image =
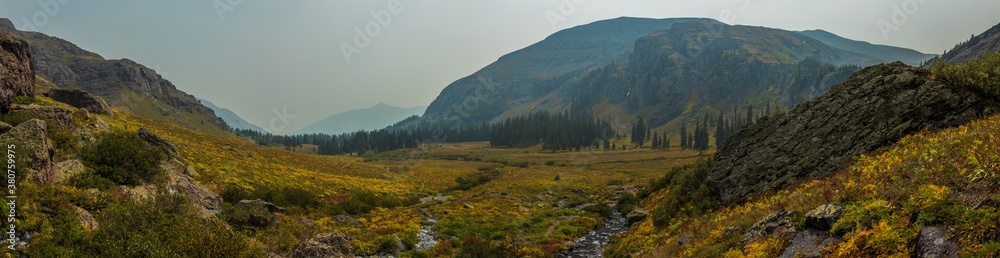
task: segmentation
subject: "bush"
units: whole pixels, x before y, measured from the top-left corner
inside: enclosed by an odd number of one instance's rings
[[[231,231],[220,221],[213,219],[204,220],[199,217],[196,210],[184,196],[161,192],[144,201],[138,202],[129,201],[113,206],[98,216],[101,227],[92,240],[92,255],[102,257],[260,257],[264,253],[250,245],[249,239],[241,234]]]
[[[69,185],[73,186],[79,189],[89,189],[93,188],[101,190],[106,190],[114,187],[115,183],[108,179],[97,175],[90,172],[86,172],[74,176],[69,179]]]
[[[699,162],[695,164],[675,168],[663,178],[659,180],[649,188],[656,189],[666,189],[667,195],[660,204],[655,207],[651,213],[654,225],[659,226],[668,225],[673,218],[680,215],[695,215],[703,213],[716,207],[717,201],[706,183],[706,179],[708,172],[709,162]]]
[[[159,163],[165,159],[165,155],[162,150],[146,143],[135,134],[122,131],[116,131],[98,135],[97,143],[84,147],[81,151],[81,160],[89,167],[93,169],[97,175],[108,179],[117,184],[135,186],[145,182],[152,181],[154,177],[162,173]]]
[[[270,225],[275,220],[275,216],[263,206],[239,204],[233,205],[226,204],[218,216],[230,225],[242,230],[257,228],[262,228]]]
[[[469,258],[492,257],[500,258],[505,257],[516,257],[514,253],[503,248],[503,246],[492,243],[475,236],[471,236],[466,238],[462,241],[461,248],[459,252],[454,256],[460,258]]]
[[[349,199],[348,200],[338,204],[339,209],[349,214],[360,214],[367,213],[377,208],[389,208],[415,204],[419,202],[418,198],[401,198],[388,195],[379,195],[368,192],[359,192]]]
[[[602,217],[607,217],[611,215],[612,213],[612,208],[604,204],[594,204],[596,205],[591,205],[584,208],[583,207],[583,211],[600,215]]]
[[[1000,67],[1000,52],[989,54],[985,54],[973,59],[968,60],[964,63],[952,64],[941,62],[936,63],[931,69],[933,78],[938,80],[957,85],[969,87],[984,94],[991,96],[995,99],[1000,99]]]

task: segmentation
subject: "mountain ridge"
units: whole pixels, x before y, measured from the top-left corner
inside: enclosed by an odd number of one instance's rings
[[[268,131],[259,126],[249,122],[244,119],[240,116],[236,114],[230,109],[220,107],[209,101],[204,99],[198,98],[199,102],[211,109],[219,118],[223,119],[230,128],[235,129],[243,129],[252,130],[263,133],[269,132]]]
[[[337,134],[348,133],[363,130],[370,130],[381,129],[412,116],[419,116],[426,110],[426,106],[421,106],[406,108],[392,106],[388,105],[383,102],[379,103],[369,108],[352,110],[345,112],[332,115],[308,125],[289,134],[290,135],[322,133],[325,134]]]

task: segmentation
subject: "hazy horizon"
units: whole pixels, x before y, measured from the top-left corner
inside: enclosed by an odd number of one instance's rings
[[[198,2],[128,2],[122,1],[82,2],[67,0],[16,1],[1,0],[0,17],[9,17],[20,30],[32,29],[67,40],[110,59],[128,58],[154,69],[185,92],[227,108],[252,123],[266,127],[276,110],[285,110],[296,117],[290,121],[289,130],[297,129],[337,113],[367,108],[381,102],[400,107],[427,106],[449,83],[475,72],[505,54],[526,47],[562,29],[621,16],[650,18],[705,17],[733,24],[761,26],[792,30],[822,29],[850,39],[907,48],[936,55],[998,23],[991,13],[1000,8],[1000,1],[928,1],[924,0],[811,2],[785,0],[760,2],[749,0],[698,1],[690,0],[665,2],[648,0],[624,2],[572,0],[556,1],[445,1],[425,2],[405,0],[389,7],[391,1],[351,2],[342,1],[272,2],[229,0]],[[344,54],[344,44],[355,46],[356,28],[363,30],[370,24],[377,24],[377,33],[348,57]],[[896,30],[885,31],[886,23]]]

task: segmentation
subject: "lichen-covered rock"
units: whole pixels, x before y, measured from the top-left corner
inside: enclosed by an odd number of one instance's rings
[[[106,102],[101,98],[79,89],[57,88],[53,88],[43,93],[50,98],[70,105],[74,107],[89,111],[91,113],[110,115],[112,114]]]
[[[54,183],[66,183],[72,177],[86,172],[86,167],[81,160],[77,159],[73,159],[54,164]]]
[[[790,240],[790,244],[778,258],[795,258],[800,257],[813,258],[822,257],[823,255],[822,250],[829,247],[839,241],[838,239],[831,237],[827,231],[812,229],[806,229],[795,234],[795,236]]]
[[[720,146],[713,160],[707,183],[724,203],[740,202],[751,196],[795,182],[801,178],[823,176],[835,170],[849,158],[893,143],[905,136],[929,128],[943,128],[961,125],[994,112],[998,102],[969,88],[950,85],[930,79],[928,70],[908,66],[898,62],[865,68],[816,99],[799,105],[786,113],[764,118],[732,135]]]
[[[5,133],[9,131],[14,127],[9,124],[2,122],[0,122],[0,134],[1,134]]]
[[[632,225],[632,224],[640,222],[649,216],[649,214],[647,211],[636,208],[628,213],[625,217],[628,225]]]
[[[25,40],[4,32],[0,31],[0,113],[7,113],[16,96],[34,96],[34,81],[35,77],[31,58],[31,54],[28,43]]]
[[[53,166],[53,159],[54,149],[47,135],[47,127],[44,121],[36,119],[31,119],[20,124],[14,127],[5,134],[0,135],[0,147],[7,149],[12,149],[15,153],[16,170],[20,172],[18,176],[19,180],[25,180],[29,179],[38,183],[47,183],[52,181],[54,177]]]
[[[269,202],[260,199],[257,199],[253,200],[240,200],[238,204],[245,205],[258,206],[262,207],[271,212],[284,212],[285,208],[281,207]]]
[[[355,257],[353,245],[351,243],[343,234],[321,233],[310,239],[303,241],[295,247],[289,255],[290,258],[319,257]]]
[[[829,231],[832,227],[842,215],[844,207],[840,204],[831,203],[829,204],[822,205],[805,214],[805,223],[804,227],[824,231]]]
[[[781,210],[766,217],[757,223],[750,227],[749,231],[745,234],[740,244],[745,246],[745,245],[762,237],[774,234],[783,234],[787,237],[791,237],[796,231],[794,224],[795,219],[798,214],[794,211]]]
[[[76,206],[73,206],[77,212],[77,217],[81,222],[86,230],[95,230],[99,228],[99,223],[94,217],[91,213],[84,209]]]

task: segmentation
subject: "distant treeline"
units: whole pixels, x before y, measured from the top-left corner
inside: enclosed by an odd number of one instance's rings
[[[489,139],[492,146],[497,147],[505,147],[520,148],[527,147],[542,143],[543,149],[552,150],[580,150],[581,148],[592,147],[599,150],[602,144],[608,148],[609,141],[616,133],[605,119],[600,121],[589,115],[574,115],[568,112],[553,114],[546,112],[540,112],[506,119],[493,125],[493,129]]]
[[[600,148],[602,143],[607,147],[610,138],[615,135],[607,121],[599,121],[590,116],[581,115],[576,116],[569,113],[551,114],[547,112],[540,112],[507,119],[497,123],[484,123],[454,127],[440,127],[425,123],[409,123],[417,117],[412,117],[384,129],[369,131],[361,131],[336,135],[321,134],[279,135],[244,129],[236,129],[234,133],[251,139],[260,145],[269,146],[299,147],[305,145],[315,145],[317,154],[330,155],[375,153],[407,148],[416,148],[420,143],[437,142],[461,142],[488,141],[495,147],[527,147],[543,143],[543,148],[553,150],[569,150],[590,147]]]

